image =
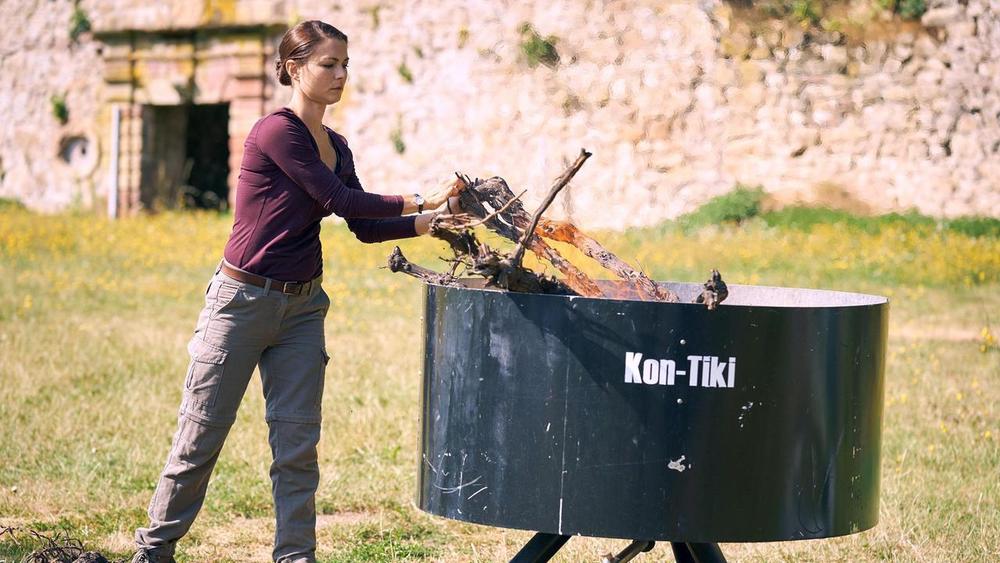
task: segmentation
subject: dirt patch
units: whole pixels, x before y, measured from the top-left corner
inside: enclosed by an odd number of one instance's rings
[[[98,546],[104,551],[119,553],[127,553],[135,550],[135,541],[133,532],[120,531],[106,537]]]
[[[272,518],[234,518],[222,524],[213,523],[211,527],[201,528],[195,540],[187,544],[185,552],[186,559],[201,561],[222,561],[226,560],[243,561],[270,561],[273,547],[274,522]]]

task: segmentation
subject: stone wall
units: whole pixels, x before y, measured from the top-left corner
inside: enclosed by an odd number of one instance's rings
[[[719,1],[577,1],[519,2],[471,1],[335,3],[330,1],[133,3],[120,0],[81,3],[98,27],[145,28],[319,18],[335,24],[351,36],[351,78],[344,99],[328,113],[328,123],[346,136],[354,149],[362,181],[369,190],[401,193],[417,190],[458,170],[477,176],[501,174],[516,188],[530,188],[529,203],[540,199],[551,181],[583,146],[595,154],[552,211],[589,227],[641,226],[679,215],[738,183],[760,184],[782,201],[827,201],[831,192],[855,207],[881,211],[915,208],[931,215],[1000,214],[1000,3],[996,0],[933,0],[920,25],[873,20],[871,36],[812,32],[776,22],[747,23],[746,15]],[[56,161],[50,143],[98,121],[102,63],[93,40],[71,48],[65,35],[71,2],[22,2],[35,7],[22,30],[3,39],[1,156],[5,173],[0,195],[17,196],[36,207],[53,208],[91,199]],[[524,22],[554,41],[561,60],[556,66],[529,65],[521,48]],[[47,92],[69,90],[70,123],[61,127],[51,116]],[[261,107],[273,108],[286,102],[289,89],[274,85]],[[85,182],[100,199],[104,167],[98,166]],[[19,68],[38,68],[29,78],[11,78]],[[848,8],[858,13],[872,3],[858,0]]]
[[[101,60],[97,44],[85,40],[78,44],[71,41],[69,33],[73,3],[65,1],[0,2],[0,21],[5,22],[5,30],[0,39],[0,197],[14,197],[35,208],[53,210],[76,206],[86,207],[94,205],[102,172],[99,168],[102,138],[98,126],[101,110]],[[53,113],[53,98],[64,98],[69,120],[63,125]]]

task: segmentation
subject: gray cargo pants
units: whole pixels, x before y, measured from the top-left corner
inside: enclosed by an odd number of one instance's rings
[[[324,319],[331,302],[316,279],[301,295],[289,295],[234,280],[217,270],[206,292],[205,304],[187,348],[192,358],[186,375],[176,434],[148,510],[150,526],[136,530],[136,544],[156,556],[172,555],[177,541],[187,533],[203,503],[209,479],[255,367],[260,366],[273,461],[270,470],[276,520],[273,559],[281,563],[302,563],[315,561],[315,492],[319,479],[316,447],[320,436],[321,406],[325,367],[329,359],[325,350]]]

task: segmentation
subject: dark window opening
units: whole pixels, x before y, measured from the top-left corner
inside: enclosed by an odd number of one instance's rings
[[[192,207],[225,210],[228,206],[228,195],[229,159],[230,155],[228,126],[229,116],[229,104],[224,104],[190,106],[188,117],[186,151],[191,163],[185,206]]]
[[[195,208],[224,210],[228,207],[229,145],[228,123],[229,119],[229,104],[205,104],[204,105],[144,106],[142,114],[142,147],[140,199],[144,208],[153,212],[166,209]]]

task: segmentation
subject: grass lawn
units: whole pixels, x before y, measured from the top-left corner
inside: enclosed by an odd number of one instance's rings
[[[68,534],[109,555],[125,557],[131,549],[133,528],[145,523],[145,508],[171,441],[188,357],[185,350],[208,282],[231,226],[231,217],[211,214],[169,214],[110,222],[86,215],[41,216],[13,208],[0,211],[0,524]],[[976,236],[921,222],[894,221],[874,226],[842,221],[801,224],[751,220],[740,225],[685,228],[676,225],[596,235],[610,248],[657,279],[704,281],[714,266],[732,283],[837,289],[882,294],[891,298],[882,465],[881,523],[870,531],[831,540],[721,546],[731,561],[1000,561],[1000,239],[993,231]],[[326,288],[333,302],[327,321],[328,365],[318,498],[320,561],[499,561],[509,559],[531,534],[457,523],[424,514],[413,507],[417,471],[422,285],[381,268],[393,244],[361,245],[341,224],[324,224]],[[272,527],[268,469],[270,459],[259,379],[252,382],[211,483],[206,506],[177,554],[182,561],[269,561]],[[574,537],[560,553],[558,562],[598,561],[601,554],[623,548],[625,542]],[[442,243],[421,238],[400,244],[411,261],[441,269]],[[0,561],[17,561],[38,544],[0,536]],[[672,561],[666,545],[635,561]]]

